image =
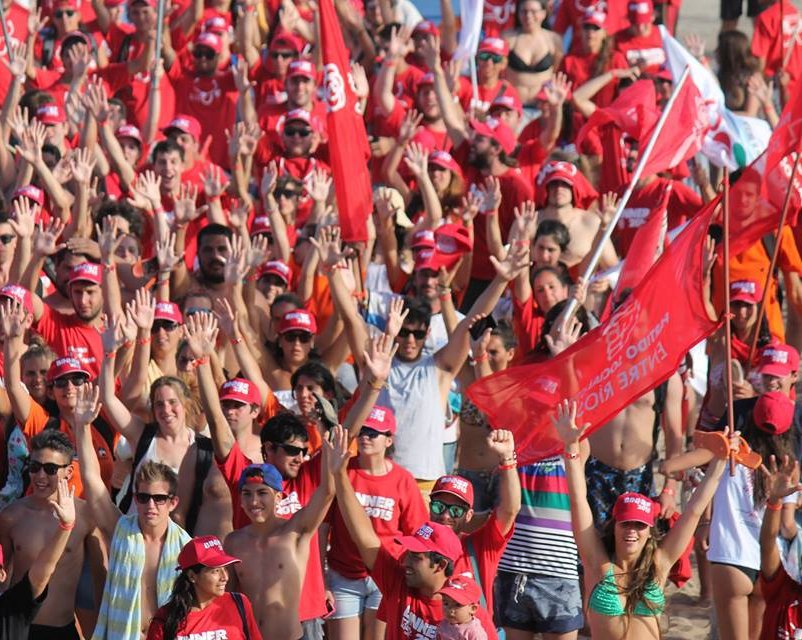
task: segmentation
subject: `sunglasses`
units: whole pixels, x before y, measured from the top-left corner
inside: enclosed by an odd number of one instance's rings
[[[197,307],[189,307],[184,313],[185,316],[189,317],[199,313],[206,314],[211,314],[212,310],[207,308]]]
[[[418,330],[414,330],[403,328],[398,331],[398,337],[405,339],[412,335],[416,340],[424,340],[427,335],[427,331],[423,329]]]
[[[151,329],[151,333],[156,334],[159,330],[163,329],[167,332],[170,333],[174,331],[179,327],[178,323],[170,321],[164,320],[156,320]]]
[[[64,17],[73,17],[77,13],[73,10],[57,10],[53,12],[53,16],[57,19]]]
[[[195,59],[199,59],[214,60],[217,55],[217,53],[210,49],[204,48],[196,48],[192,54]]]
[[[300,342],[304,344],[310,343],[313,337],[311,333],[300,331],[293,331],[282,334],[281,338],[290,343],[295,342]]]
[[[582,24],[582,29],[588,31],[598,31],[602,28],[597,25],[591,24],[584,24],[583,26]]]
[[[2,234],[4,235],[0,235],[0,241],[3,245],[7,245],[11,243],[15,238],[16,236],[12,234]]]
[[[78,375],[79,376],[63,376],[53,381],[53,386],[60,389],[65,389],[69,384],[76,388],[79,388],[89,381],[87,377]]]
[[[160,506],[164,505],[174,496],[167,494],[153,494],[142,492],[135,493],[135,498],[138,503],[142,505],[146,505],[152,500],[156,506]]]
[[[482,61],[491,61],[496,64],[501,63],[503,59],[502,55],[495,54],[487,52],[482,52],[477,55],[477,60]]]
[[[438,500],[430,500],[430,506],[431,512],[435,515],[441,515],[447,511],[449,516],[456,519],[465,515],[469,509],[468,507],[460,505],[450,505]]]
[[[54,463],[42,463],[31,459],[28,464],[28,469],[30,474],[36,474],[43,470],[47,476],[55,476],[59,469],[70,467],[71,463],[61,465]]]
[[[286,51],[274,51],[270,53],[270,57],[275,60],[281,58],[288,59],[292,59],[297,57],[297,53]]]
[[[283,133],[288,137],[293,137],[298,136],[304,138],[308,137],[312,134],[312,130],[308,128],[286,128]]]
[[[297,198],[300,192],[293,190],[280,189],[275,191],[275,195],[276,199],[282,198],[283,197],[288,199]]]
[[[364,426],[361,429],[357,437],[366,437],[373,440],[380,436],[391,436],[390,432],[382,432],[369,427]]]
[[[274,443],[274,446],[282,449],[288,456],[293,457],[301,456],[306,457],[308,451],[308,447],[300,447],[292,445],[281,443]]]

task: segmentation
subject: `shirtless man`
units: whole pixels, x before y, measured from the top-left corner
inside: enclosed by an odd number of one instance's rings
[[[50,546],[59,523],[53,519],[53,502],[57,499],[60,480],[69,480],[73,472],[72,464],[74,450],[67,435],[54,429],[48,429],[32,438],[29,466],[31,494],[12,503],[0,513],[0,537],[6,569],[11,577],[10,584],[16,584],[28,574],[37,558]],[[49,584],[49,591],[31,626],[29,639],[63,638],[67,640],[80,638],[74,623],[76,593],[85,557],[90,559],[98,597],[102,588],[105,572],[99,533],[85,500],[75,499],[76,522],[67,542],[66,550],[56,566]]]
[[[332,428],[330,440],[324,438],[322,450],[321,482],[306,506],[285,519],[276,514],[276,503],[280,499],[284,481],[276,467],[267,463],[247,466],[240,477],[239,486],[242,507],[251,521],[249,525],[228,535],[224,545],[226,551],[242,560],[233,570],[232,590],[237,587],[250,598],[263,637],[272,640],[297,640],[304,635],[298,613],[302,583],[310,553],[310,542],[325,517],[334,496],[334,486],[330,468],[348,455],[348,435],[340,426]]]
[[[605,221],[615,210],[615,202],[612,203],[612,212],[608,211],[591,212],[576,207],[577,195],[576,185],[578,169],[570,163],[563,161],[552,161],[543,168],[544,181],[547,191],[547,206],[539,212],[539,221],[554,220],[561,222],[569,229],[570,242],[566,251],[562,253],[561,260],[569,267],[580,265],[593,249],[599,237],[606,227]],[[605,244],[599,264],[600,269],[612,267],[619,261],[612,243],[608,240]]]
[[[192,538],[169,517],[177,505],[177,476],[168,466],[151,461],[144,463],[137,472],[134,480],[136,513],[124,516],[111,498],[101,478],[98,460],[93,448],[89,427],[99,412],[99,391],[94,385],[86,384],[79,389],[75,412],[71,417],[76,439],[86,499],[91,512],[110,550],[108,575],[93,640],[139,640],[147,631],[150,621],[157,609],[168,600],[172,588],[175,568],[180,550]],[[131,589],[125,578],[140,563],[142,567],[139,587]]]

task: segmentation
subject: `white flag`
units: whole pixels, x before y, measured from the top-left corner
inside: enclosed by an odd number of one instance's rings
[[[483,21],[483,16],[484,0],[460,0],[460,11],[461,27],[458,46],[453,56],[456,60],[465,60],[475,57],[480,40]]]

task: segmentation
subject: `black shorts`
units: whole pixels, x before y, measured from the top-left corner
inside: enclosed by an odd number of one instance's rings
[[[722,20],[737,20],[742,14],[743,0],[721,0],[720,7],[720,16]],[[747,0],[747,16],[754,19],[761,11],[759,0]]]
[[[759,576],[759,570],[739,565],[721,562],[711,562],[712,565],[730,566],[739,570],[747,576],[754,586]]]
[[[74,623],[59,627],[31,624],[28,639],[31,640],[81,640]]]

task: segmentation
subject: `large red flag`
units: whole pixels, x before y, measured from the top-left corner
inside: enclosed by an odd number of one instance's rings
[[[578,148],[590,130],[612,122],[625,133],[638,140],[642,139],[644,133],[651,131],[659,118],[659,112],[656,106],[656,94],[652,80],[638,80],[620,93],[618,97],[607,107],[596,109],[590,116],[578,133],[575,143]]]
[[[349,58],[343,39],[341,29],[332,0],[319,0],[322,55],[324,66],[324,84],[327,107],[327,127],[329,139],[329,153],[342,236],[345,241],[367,241],[367,219],[372,210],[371,182],[368,166],[370,150],[363,118],[357,111],[358,102],[352,87]]]
[[[686,160],[692,157],[701,149],[704,138],[710,126],[707,105],[695,84],[688,75],[678,90],[673,103],[654,145],[644,165],[641,175],[646,176],[676,167]],[[645,148],[645,141],[650,138],[651,134],[641,140],[641,149]]]
[[[468,395],[494,427],[511,429],[515,435],[519,462],[528,463],[559,452],[563,446],[550,423],[550,416],[558,402],[567,398],[578,402],[578,422],[592,424],[587,434],[603,426],[627,405],[668,378],[677,368],[690,348],[714,330],[718,323],[709,319],[705,311],[702,284],[702,259],[709,224],[720,201],[716,198],[683,230],[628,298],[613,314],[609,320],[590,332],[568,350],[547,362],[511,368],[479,380],[468,388]]]
[[[791,100],[784,109],[779,122],[772,133],[765,154],[765,168],[763,172],[767,185],[766,194],[770,202],[778,208],[782,208],[786,194],[788,181],[794,168],[796,154],[802,147],[802,95],[794,93]],[[799,209],[802,204],[802,188],[799,177],[799,166],[795,175],[787,221],[792,227],[796,226]]]

